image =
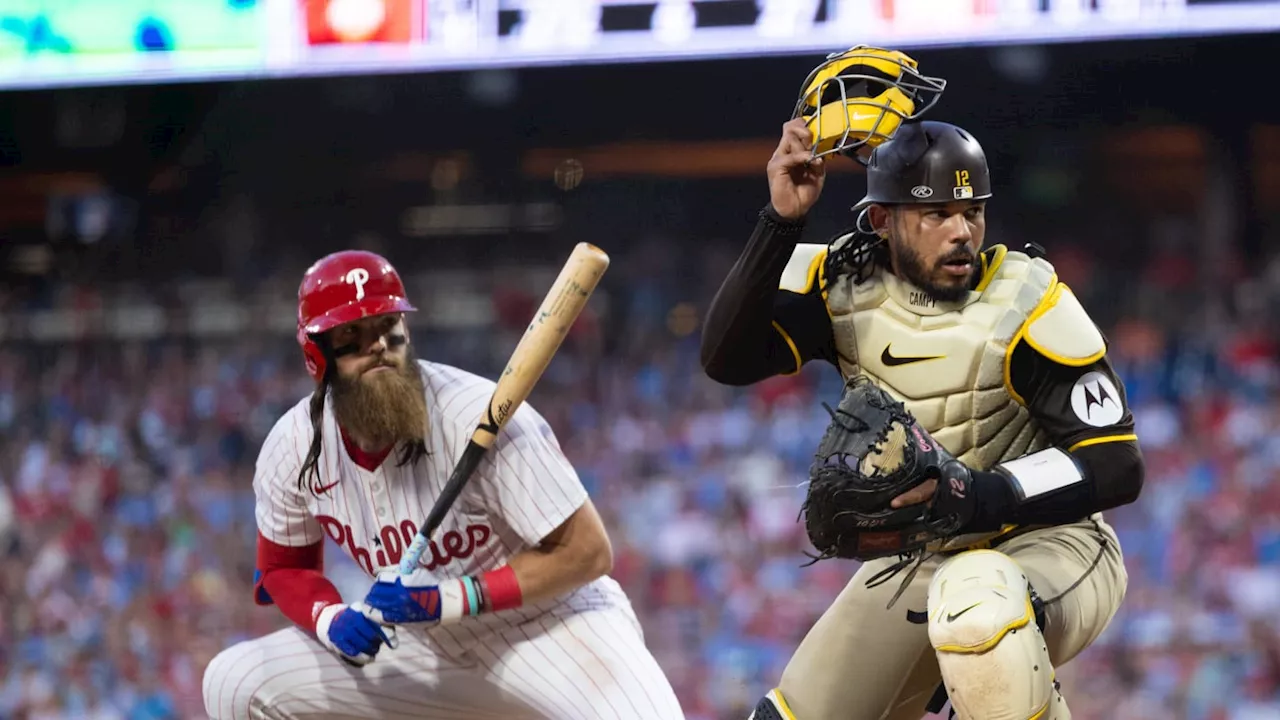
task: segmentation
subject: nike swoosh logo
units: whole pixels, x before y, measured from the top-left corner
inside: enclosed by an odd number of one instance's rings
[[[964,614],[981,604],[981,601],[965,608],[960,611],[953,614],[946,614],[946,620],[948,623],[952,622]]]
[[[337,485],[340,481],[336,481],[330,484],[320,487],[313,487],[313,492],[317,495],[323,494],[325,493]]]
[[[946,355],[932,356],[904,356],[906,357],[894,356],[891,352],[891,345],[886,345],[880,357],[881,362],[886,366],[891,367],[901,366],[924,361],[944,358]]]

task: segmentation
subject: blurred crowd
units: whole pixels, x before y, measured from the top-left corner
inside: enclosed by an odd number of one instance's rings
[[[234,339],[13,344],[0,348],[0,718],[120,720],[203,717],[199,683],[206,664],[222,647],[285,625],[277,609],[252,605],[254,525],[251,477],[258,446],[276,417],[310,390],[297,347],[282,333],[247,333]],[[698,320],[738,245],[683,276],[636,258],[611,275],[609,324],[585,319],[530,400],[548,417],[608,524],[616,553],[615,575],[638,610],[649,644],[675,686],[690,720],[740,720],[777,677],[798,640],[844,585],[856,565],[836,560],[805,566],[807,542],[797,518],[807,465],[827,418],[819,403],[839,398],[840,381],[833,369],[818,366],[740,390],[706,380],[698,365]],[[1064,277],[1099,316],[1132,403],[1149,472],[1140,502],[1107,514],[1123,541],[1131,583],[1123,610],[1095,647],[1058,673],[1077,719],[1255,720],[1280,717],[1280,626],[1271,605],[1280,594],[1280,367],[1267,315],[1279,282],[1263,267],[1234,279],[1235,291],[1200,295],[1195,261],[1182,252],[1153,253],[1137,280],[1121,285],[1085,252],[1046,242]],[[460,350],[490,343],[505,357],[536,299],[494,292],[505,334],[484,328],[415,334],[421,355],[493,376],[493,360]],[[330,546],[330,568],[345,597],[361,594],[368,580]],[[73,302],[66,292],[25,299],[28,309]]]

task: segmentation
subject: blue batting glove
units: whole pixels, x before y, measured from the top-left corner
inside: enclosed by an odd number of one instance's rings
[[[391,568],[377,572],[374,585],[361,603],[364,615],[372,621],[380,624],[393,625],[412,624],[429,626],[453,621],[465,616],[478,614],[483,607],[478,584],[470,576],[440,581],[426,569],[418,569],[407,575],[401,575],[397,569]]]
[[[323,645],[347,663],[357,666],[363,666],[374,660],[383,643],[394,649],[398,643],[393,628],[385,628],[362,613],[360,603],[350,606],[338,603],[325,607],[317,617],[316,634]]]

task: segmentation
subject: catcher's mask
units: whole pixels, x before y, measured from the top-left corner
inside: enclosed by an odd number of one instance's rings
[[[892,137],[903,122],[919,118],[939,100],[946,86],[945,79],[920,75],[915,60],[901,52],[860,45],[845,51],[831,54],[805,78],[792,118],[804,117],[815,141],[811,150],[814,159],[837,152],[850,156],[865,164],[856,151],[863,146],[873,148]]]

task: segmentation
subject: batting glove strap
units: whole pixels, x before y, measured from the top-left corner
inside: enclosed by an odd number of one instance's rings
[[[380,625],[346,604],[336,603],[324,607],[317,616],[316,631],[317,637],[324,646],[350,664],[361,666],[373,661],[384,642],[394,649],[396,641]]]

